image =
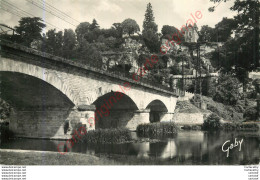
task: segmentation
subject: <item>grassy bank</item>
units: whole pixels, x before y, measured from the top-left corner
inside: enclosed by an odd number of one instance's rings
[[[120,165],[120,163],[114,161],[104,157],[101,158],[91,155],[76,153],[67,153],[66,155],[62,155],[57,152],[44,151],[40,151],[18,150],[6,150],[0,149],[0,164],[5,165]]]
[[[177,134],[178,130],[177,126],[172,122],[160,122],[156,123],[142,124],[138,125],[137,129],[137,133],[139,137],[151,137],[168,136],[173,136]]]

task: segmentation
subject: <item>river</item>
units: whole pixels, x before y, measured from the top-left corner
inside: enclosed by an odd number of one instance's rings
[[[145,164],[150,165],[159,164],[186,165],[190,164],[195,165],[224,165],[259,164],[259,145],[260,139],[259,132],[219,132],[211,133],[200,131],[189,131],[181,130],[175,138],[166,138],[158,140],[155,139],[151,140],[140,138],[133,131],[132,136],[136,141],[131,143],[119,144],[84,144],[76,143],[70,151],[72,152],[90,154],[100,157],[102,156],[119,161],[124,164]],[[24,139],[13,139],[0,145],[0,149],[19,149],[28,150],[51,151],[57,151],[57,145],[62,141],[54,140]],[[241,149],[239,152],[239,145],[229,150],[229,155],[227,158],[227,152],[222,152],[222,146],[226,141],[231,140],[223,148],[227,149],[229,144],[235,141],[236,137],[236,141],[244,139],[241,145]]]

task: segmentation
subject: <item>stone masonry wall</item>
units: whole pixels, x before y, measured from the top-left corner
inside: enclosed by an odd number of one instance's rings
[[[173,120],[176,124],[183,125],[199,125],[203,124],[204,120],[204,114],[200,113],[178,113],[174,114]]]
[[[78,123],[80,119],[81,113],[76,110],[34,110],[36,111],[28,110],[15,110],[12,114],[10,118],[10,127],[9,127],[11,131],[15,132],[15,136],[20,137],[31,137],[60,139],[69,138]],[[69,128],[65,131],[64,127],[66,121],[69,123]]]

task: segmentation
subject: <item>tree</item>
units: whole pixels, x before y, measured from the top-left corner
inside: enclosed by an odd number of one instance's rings
[[[77,47],[76,58],[83,64],[91,64],[92,66],[101,67],[102,63],[102,60],[101,55],[98,48],[95,47],[95,44],[91,44],[86,40],[84,39],[78,48]]]
[[[147,7],[145,14],[145,18],[143,24],[143,29],[142,34],[144,41],[146,45],[152,53],[153,52],[158,52],[160,47],[160,45],[159,38],[157,33],[158,27],[156,23],[155,25],[155,21],[154,19],[152,7],[151,3],[149,3],[148,2]]]
[[[122,38],[123,32],[122,24],[120,23],[113,23],[112,29],[116,30],[117,38]]]
[[[42,20],[41,18],[37,17],[32,17],[34,18],[28,17],[22,17],[19,21],[19,26],[15,26],[15,28],[16,32],[20,34],[20,37],[21,43],[25,45],[30,47],[31,42],[33,42],[33,40],[38,40],[42,38],[41,33],[43,28],[47,26],[45,24],[41,22]]]
[[[90,23],[88,22],[83,22],[81,23],[77,26],[77,27],[75,31],[76,32],[77,40],[79,43],[80,45],[81,43],[84,39],[86,39],[87,32],[88,34],[90,31]]]
[[[213,97],[213,100],[220,102],[227,105],[235,105],[239,99],[240,98],[240,94],[239,90],[241,86],[241,84],[238,79],[230,76],[221,76],[219,79],[219,83],[216,88],[216,91]]]
[[[44,50],[45,50],[49,53],[57,55],[61,55],[62,48],[63,42],[63,35],[62,31],[56,32],[56,29],[51,29],[47,31],[46,36],[44,42]]]
[[[121,25],[122,25],[123,34],[124,33],[126,33],[130,36],[132,34],[139,32],[140,30],[139,26],[135,20],[129,18],[125,20],[124,20]]]
[[[157,33],[158,29],[158,27],[155,23],[153,12],[151,3],[149,3],[148,2],[146,11],[145,16],[145,18],[143,24],[143,31],[147,31],[150,30],[154,33]]]
[[[115,49],[117,44],[117,41],[115,37],[109,36],[111,37],[109,37],[105,39],[105,43],[107,46],[108,47],[112,49]]]
[[[99,26],[96,20],[94,19],[93,18],[92,24],[90,26],[90,30],[99,29]]]
[[[71,58],[75,56],[75,50],[74,52],[76,45],[76,36],[73,30],[71,29],[66,29],[64,30],[63,47],[63,57],[67,58]]]
[[[244,54],[248,54],[247,61],[249,61],[254,64],[253,67],[255,68],[259,67],[260,60],[259,55],[259,18],[260,14],[259,10],[260,8],[260,4],[259,0],[246,0],[242,1],[238,0],[235,0],[234,4],[231,8],[232,11],[237,11],[237,15],[233,17],[235,18],[234,19],[237,24],[235,31],[237,35],[238,43],[240,40],[240,45],[243,44],[246,46],[251,47],[248,52],[244,52]],[[219,3],[223,0],[209,0],[215,3]],[[209,11],[214,11],[216,7],[214,6],[210,8],[209,7]],[[229,0],[224,0],[224,2],[228,1]]]
[[[161,32],[163,36],[163,37],[167,38],[171,37],[170,38],[174,35],[172,34],[178,33],[178,29],[173,26],[166,25],[165,24],[162,28]]]
[[[226,42],[231,36],[233,28],[234,30],[237,26],[237,24],[235,20],[233,19],[224,17],[219,23],[215,25],[215,33],[217,33],[218,42]],[[216,38],[216,35],[215,36]]]
[[[91,43],[96,41],[97,40],[99,35],[100,35],[100,30],[98,25],[95,19],[94,19],[92,23],[93,24],[91,24],[87,22],[80,23],[77,27],[75,31],[77,36],[77,41],[78,41],[80,45],[85,38],[88,42],[90,42]]]
[[[55,49],[54,50],[56,55],[61,55],[62,51],[63,41],[63,32],[62,31],[58,31],[55,36]]]
[[[210,27],[207,25],[203,25],[201,28],[200,32],[199,41],[204,41],[213,42],[215,41],[216,43],[216,34],[214,28]]]

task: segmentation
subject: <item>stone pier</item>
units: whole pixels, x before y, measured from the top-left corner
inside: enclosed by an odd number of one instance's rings
[[[150,110],[148,109],[145,109],[141,110],[136,110],[134,113],[134,115],[132,119],[127,123],[126,128],[127,128],[131,130],[136,130],[136,127],[140,124],[147,123],[151,122],[149,120],[149,116]]]

